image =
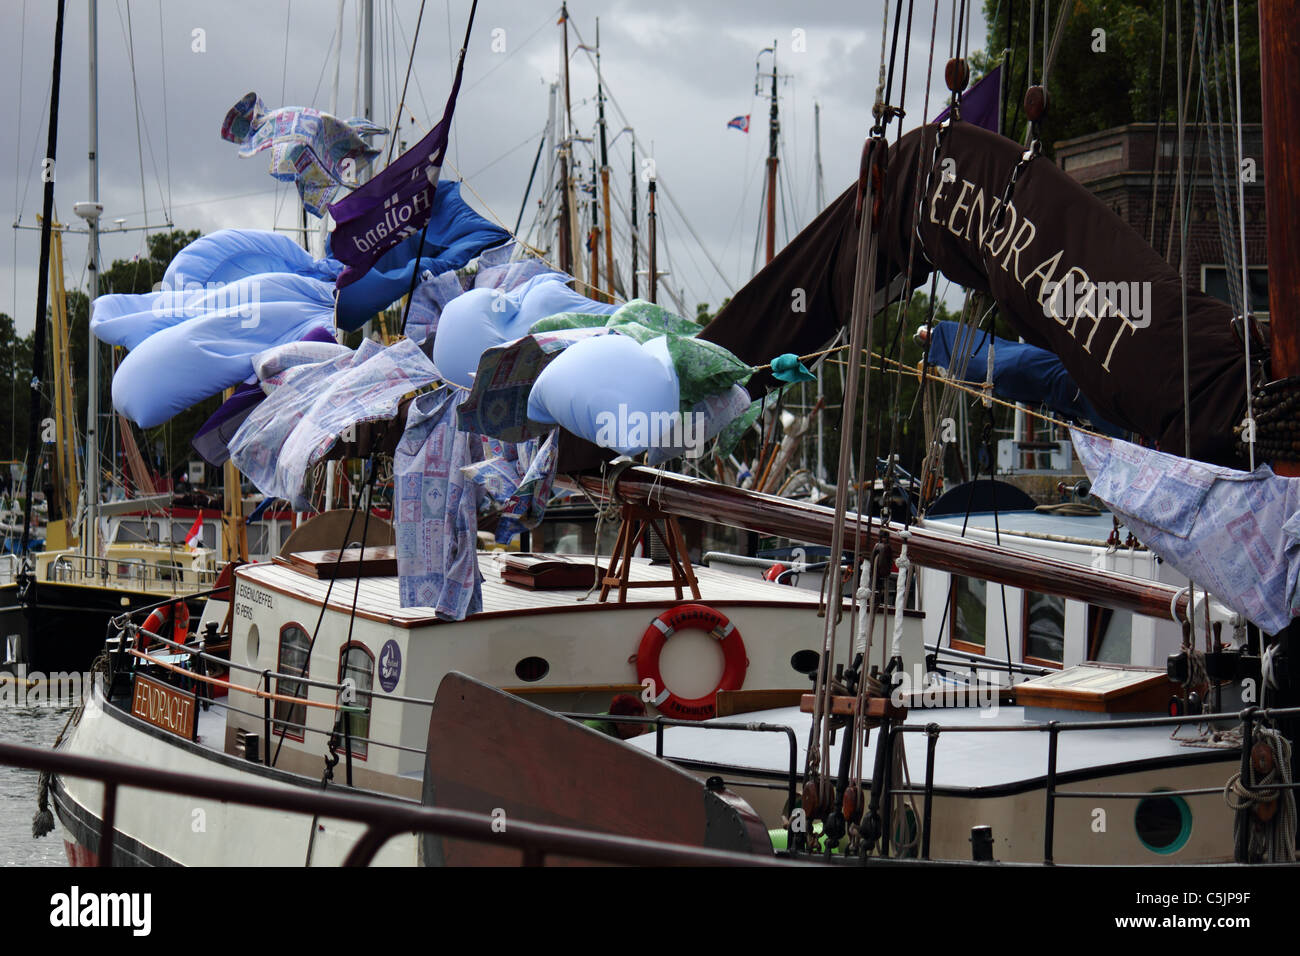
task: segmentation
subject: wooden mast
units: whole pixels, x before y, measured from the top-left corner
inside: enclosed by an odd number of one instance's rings
[[[775,254],[776,196],[778,177],[778,150],[779,128],[777,85],[776,40],[771,49],[773,59],[772,64],[769,121],[769,154],[766,162],[767,167],[766,216],[766,261],[771,262]]]
[[[53,551],[70,545],[69,520],[75,516],[80,493],[75,454],[76,443],[73,422],[74,403],[71,372],[70,343],[63,264],[62,223],[52,222],[50,266],[50,311],[54,389],[55,446],[52,456],[52,482],[55,493],[54,500],[49,502],[46,547]]]
[[[607,295],[600,297],[605,301],[612,303],[614,299],[615,280],[614,276],[613,235],[610,202],[610,174],[608,158],[607,131],[605,112],[605,99],[603,93],[603,83],[600,65],[600,41],[599,18],[596,17],[596,58],[598,89],[598,107],[601,160],[600,176],[603,201],[603,210],[605,257],[605,281],[604,285]],[[593,285],[595,273],[593,269]]]
[[[571,107],[569,73],[568,23],[567,4],[562,4],[560,23],[563,27],[564,86],[565,106],[563,125],[564,132],[560,147],[560,178],[561,206],[558,243],[560,270],[574,275],[574,262],[572,252],[572,236],[573,230],[569,172],[571,141]]]
[[[1300,375],[1300,220],[1300,129],[1296,122],[1296,103],[1300,101],[1300,29],[1291,0],[1259,0],[1259,24],[1263,144],[1267,230],[1272,379],[1277,380]],[[1278,474],[1300,477],[1300,462],[1290,460],[1271,463]]]

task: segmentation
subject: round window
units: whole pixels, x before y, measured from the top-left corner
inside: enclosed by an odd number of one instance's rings
[[[1190,837],[1192,826],[1192,814],[1186,801],[1180,796],[1163,794],[1156,790],[1152,795],[1144,798],[1139,802],[1135,814],[1134,823],[1138,838],[1144,847],[1157,854],[1171,854],[1182,848]]]
[[[258,664],[260,651],[260,641],[258,629],[255,624],[250,624],[245,639],[245,662],[250,666]]]
[[[549,662],[543,658],[535,656],[529,656],[517,662],[515,669],[516,676],[523,682],[536,682],[546,677],[549,672]]]

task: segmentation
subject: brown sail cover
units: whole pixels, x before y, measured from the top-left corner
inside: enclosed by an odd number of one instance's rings
[[[994,296],[1003,315],[1027,342],[1054,351],[1101,415],[1176,454],[1183,454],[1183,364],[1180,277],[1142,238],[1099,200],[1046,158],[1038,157],[1023,171],[1001,224],[993,226],[1005,187],[1022,151],[1017,143],[959,120],[947,128],[931,175],[937,125],[925,126],[906,135],[891,149],[880,240],[879,288],[904,270],[913,226],[921,215],[911,281],[918,286],[935,267],[956,283]],[[807,354],[827,342],[850,315],[856,237],[850,188],[742,290],[701,334],[757,365],[785,351]],[[1214,462],[1235,463],[1233,429],[1244,417],[1244,356],[1226,304],[1192,289],[1188,294],[1191,457]],[[791,313],[796,287],[805,289],[807,313]],[[1053,283],[1067,283],[1053,299]]]

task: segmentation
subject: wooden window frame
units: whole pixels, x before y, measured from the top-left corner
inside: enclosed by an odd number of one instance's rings
[[[980,646],[956,637],[957,606],[958,600],[958,580],[971,579],[966,575],[952,574],[950,578],[952,585],[950,589],[948,616],[949,646],[954,649],[985,656],[988,639],[987,615],[988,609],[988,583],[985,582],[985,597],[984,602],[985,624],[984,630],[985,644]]]
[[[365,653],[370,662],[371,687],[364,691],[358,690],[358,695],[365,692],[369,701],[366,714],[366,737],[370,732],[370,723],[373,711],[373,689],[376,670],[376,659],[374,653],[363,643],[359,641],[349,641],[340,648],[339,657],[338,676],[337,681],[341,685],[345,677],[345,667],[348,651],[358,649]],[[368,743],[362,743],[363,751],[352,750],[352,759],[366,761],[368,756]],[[340,711],[335,725],[337,729],[348,716]],[[340,739],[342,734],[340,729]]]
[[[304,705],[291,704],[281,701],[274,701],[272,711],[272,736],[286,737],[300,743],[305,741],[308,708]],[[308,637],[308,654],[303,671],[298,677],[308,678],[310,671],[310,653],[311,643],[310,632],[303,626],[295,621],[289,621],[281,627],[278,634],[276,673],[281,674],[285,673],[283,663],[284,633],[293,627]],[[286,726],[285,721],[293,721],[293,712],[298,707],[302,708],[303,713],[301,721],[294,721],[305,725],[303,730]],[[291,677],[275,677],[275,694],[286,693],[282,689],[282,683],[295,679]],[[302,693],[289,696],[300,696],[305,699],[309,691],[309,685],[302,684]],[[288,712],[281,715],[280,707],[288,708]]]

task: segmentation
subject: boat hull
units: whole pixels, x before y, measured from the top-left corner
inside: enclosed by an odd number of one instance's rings
[[[5,661],[7,648],[13,647],[17,652],[10,663],[0,664],[0,670],[8,670],[21,662],[29,673],[85,672],[103,649],[110,620],[117,615],[158,602],[163,597],[155,593],[145,594],[57,582],[39,582],[36,605],[30,610],[21,605],[16,584],[0,585],[0,661]],[[190,602],[192,615],[199,606]]]
[[[115,814],[113,864],[125,866],[163,866],[340,865],[365,829],[358,823],[126,787],[119,790]],[[204,748],[203,731],[216,725],[200,722],[200,742],[189,742],[134,719],[112,707],[106,707],[97,687],[88,695],[81,719],[68,729],[62,748],[72,753],[218,779],[319,790],[320,781],[255,764]],[[74,866],[92,863],[97,859],[105,787],[97,781],[57,776],[51,782],[52,803]],[[376,854],[374,865],[418,865],[418,842],[411,833],[394,837]],[[330,787],[333,792],[348,792],[346,787]]]

